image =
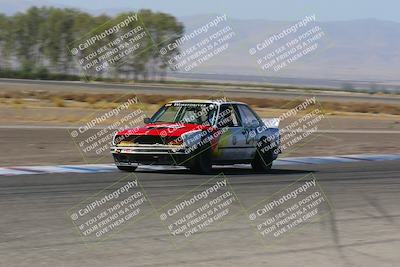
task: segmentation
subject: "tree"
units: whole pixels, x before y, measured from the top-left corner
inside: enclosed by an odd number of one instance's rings
[[[175,17],[172,16],[165,13],[154,13],[149,10],[141,10],[138,14],[150,35],[153,42],[153,46],[151,60],[149,60],[149,64],[148,68],[152,71],[155,76],[160,76],[160,78],[164,78],[168,65],[168,61],[175,55],[179,54],[179,50],[175,49],[171,51],[167,49],[167,53],[163,55],[160,54],[160,50],[164,45],[169,43],[173,43],[183,35],[184,29],[183,25],[177,21]]]
[[[96,16],[74,9],[65,9],[44,7],[40,8],[33,7],[22,13],[18,13],[10,17],[0,14],[0,68],[12,68],[10,62],[15,62],[14,67],[28,73],[39,73],[43,77],[47,76],[47,70],[52,73],[63,73],[67,74],[79,72],[81,67],[77,60],[70,50],[81,43],[93,34],[100,33],[125,19],[129,13],[120,14],[111,18],[105,15]],[[129,54],[122,60],[110,68],[98,72],[90,69],[88,74],[92,76],[112,75],[116,76],[126,73],[128,78],[141,79],[164,77],[168,64],[168,59],[180,52],[176,49],[163,56],[159,53],[160,44],[167,42],[172,42],[181,36],[183,32],[183,25],[177,21],[174,17],[164,13],[155,13],[149,10],[141,10],[138,15],[141,20],[130,26],[134,27],[141,25],[147,30],[147,37],[137,41],[140,45],[140,49]],[[124,31],[106,36],[99,44],[106,44],[118,38]],[[85,55],[98,49],[99,45],[94,45],[85,50]]]
[[[13,41],[13,37],[11,31],[10,32],[11,27],[12,27],[10,18],[9,18],[3,14],[0,14],[0,69],[6,69],[10,68],[10,62],[9,62],[12,52]]]

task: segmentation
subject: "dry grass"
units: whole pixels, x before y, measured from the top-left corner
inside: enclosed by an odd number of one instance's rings
[[[174,96],[156,95],[146,95],[107,93],[96,94],[90,93],[82,93],[54,92],[33,90],[31,91],[24,91],[4,92],[0,93],[0,97],[2,105],[9,103],[14,106],[22,106],[25,104],[24,99],[36,99],[42,104],[47,102],[49,106],[64,107],[79,107],[99,109],[106,109],[115,108],[119,104],[124,102],[131,98],[138,97],[141,103],[151,106],[159,106],[169,101],[178,98]],[[400,105],[367,103],[335,102],[320,102],[324,110],[331,113],[340,112],[366,113],[375,114],[385,114],[400,115]],[[244,98],[232,97],[230,100],[245,102],[256,108],[283,109],[289,109],[294,107],[302,102],[302,100],[272,99]],[[178,99],[208,99],[210,96],[201,95],[203,96],[182,96]]]
[[[24,103],[23,99],[19,98],[16,98],[12,99],[12,104],[17,105],[22,105]]]
[[[65,107],[66,105],[65,106],[65,101],[61,98],[57,96],[55,97],[53,97],[52,100],[53,104],[57,107]]]
[[[371,103],[355,103],[349,102],[345,103],[333,102],[321,102],[322,107],[323,106],[324,110],[333,112],[337,111],[342,112],[365,113],[376,114],[383,114],[400,115],[400,105],[394,105],[384,104],[386,105]]]

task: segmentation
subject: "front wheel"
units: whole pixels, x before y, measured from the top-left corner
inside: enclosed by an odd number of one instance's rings
[[[137,166],[117,166],[118,169],[126,172],[134,172],[136,170]]]
[[[211,172],[212,168],[211,153],[211,148],[209,144],[201,149],[200,149],[194,153],[196,153],[190,160],[188,167],[190,170],[196,173],[202,174],[206,174]]]
[[[269,143],[264,140],[260,140],[261,146],[260,144],[260,148],[257,148],[255,157],[251,163],[253,169],[258,172],[269,172],[271,169],[273,163],[274,157],[274,148],[271,148]]]

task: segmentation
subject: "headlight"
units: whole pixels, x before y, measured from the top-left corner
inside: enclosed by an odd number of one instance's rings
[[[133,145],[133,141],[129,140],[125,140],[125,137],[127,136],[122,135],[118,135],[118,131],[117,134],[116,132],[112,141],[112,144],[115,146],[126,146]]]
[[[115,133],[112,140],[112,145],[115,146],[116,146],[116,140],[115,140],[118,133],[119,132],[115,132]]]

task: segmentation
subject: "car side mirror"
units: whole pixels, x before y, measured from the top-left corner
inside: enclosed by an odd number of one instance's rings
[[[255,119],[254,118],[251,122],[251,127],[254,128],[258,127],[259,125],[259,121]]]
[[[144,118],[143,120],[145,124],[147,124],[151,123],[151,119],[149,118]]]

